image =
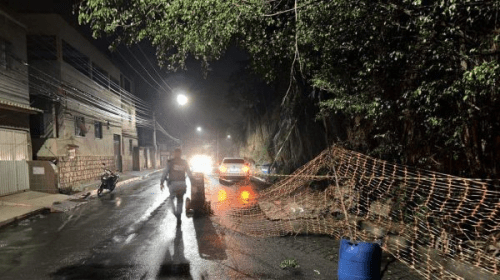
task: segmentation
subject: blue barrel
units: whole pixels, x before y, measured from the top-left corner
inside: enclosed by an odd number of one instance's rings
[[[342,238],[340,248],[338,270],[338,280],[380,280],[380,271],[382,250],[379,244],[375,243],[371,243],[361,242],[354,244],[345,239]]]

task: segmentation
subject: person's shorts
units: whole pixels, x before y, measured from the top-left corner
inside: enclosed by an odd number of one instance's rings
[[[171,195],[182,196],[186,193],[186,189],[187,187],[185,182],[183,181],[172,181],[174,182],[170,182],[169,187],[168,185],[169,189]]]

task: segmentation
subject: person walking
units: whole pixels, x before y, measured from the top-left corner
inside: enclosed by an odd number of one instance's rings
[[[168,161],[165,169],[161,178],[160,188],[163,192],[164,186],[164,182],[167,181],[167,185],[169,189],[170,194],[168,199],[171,199],[173,212],[177,219],[177,225],[181,225],[181,217],[183,205],[183,197],[186,192],[187,187],[186,184],[186,173],[192,182],[193,177],[189,166],[187,162],[181,158],[182,152],[180,148],[176,148],[174,152],[174,158]],[[174,205],[174,198],[177,198],[176,207]]]

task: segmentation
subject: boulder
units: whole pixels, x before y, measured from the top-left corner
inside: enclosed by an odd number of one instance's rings
[[[389,218],[390,216],[392,205],[393,204],[389,202],[391,201],[389,200],[384,203],[385,202],[376,201],[372,202],[370,206],[370,212],[372,215],[376,215],[384,217]]]

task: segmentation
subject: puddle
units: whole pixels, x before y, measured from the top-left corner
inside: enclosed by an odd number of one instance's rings
[[[20,226],[26,226],[30,224],[31,223],[31,219],[24,219],[26,220],[19,221],[18,224]]]

